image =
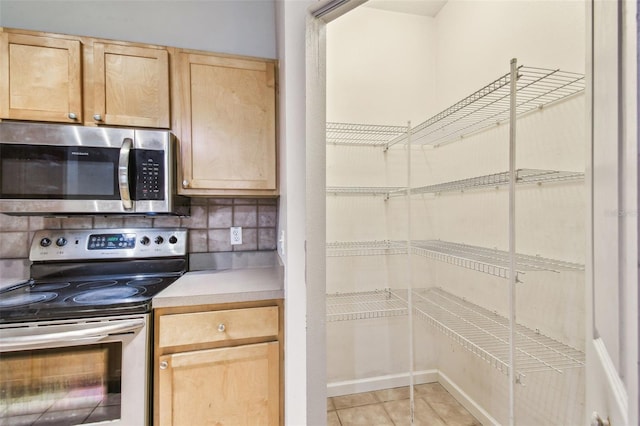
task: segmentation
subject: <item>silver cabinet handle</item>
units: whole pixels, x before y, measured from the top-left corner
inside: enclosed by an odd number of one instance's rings
[[[129,187],[129,157],[133,142],[131,138],[124,138],[120,151],[118,173],[119,187],[122,203],[125,210],[131,210],[133,207],[133,203],[131,199]]]
[[[163,362],[160,362],[159,366],[161,370],[163,370],[167,369],[168,365],[169,364],[165,361],[161,361]]]
[[[187,180],[183,180],[182,183],[183,187],[186,188],[189,186],[189,181]]]
[[[71,112],[69,113],[68,114],[68,118],[72,120],[76,120],[77,119],[77,115],[75,113]]]
[[[224,323],[220,323],[218,326],[218,331],[220,332],[224,332],[226,329],[226,327]]]
[[[95,114],[93,117],[95,121],[102,121],[102,116],[99,114]]]

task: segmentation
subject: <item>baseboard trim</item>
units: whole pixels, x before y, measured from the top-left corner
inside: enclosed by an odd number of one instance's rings
[[[499,425],[499,422],[495,419],[483,408],[478,404],[465,392],[445,374],[438,370],[438,382],[468,411],[483,425]]]
[[[500,425],[487,411],[478,404],[454,382],[445,374],[438,370],[424,370],[414,373],[414,384],[418,384],[438,382],[483,425]],[[399,374],[387,375],[361,379],[328,383],[327,387],[327,396],[332,397],[399,387],[408,386],[410,380],[409,373],[403,373]]]
[[[401,373],[399,374],[387,375],[355,380],[327,383],[327,396],[330,397],[346,395],[356,393],[367,392],[404,386],[408,386],[410,382],[409,373]],[[414,384],[430,383],[438,381],[439,373],[437,370],[425,370],[414,373]]]

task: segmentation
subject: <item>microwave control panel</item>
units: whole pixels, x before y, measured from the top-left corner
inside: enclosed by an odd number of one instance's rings
[[[164,200],[164,191],[166,171],[164,161],[165,155],[165,151],[135,149],[134,153],[135,159],[135,178],[133,179],[135,187],[133,191],[135,200]]]

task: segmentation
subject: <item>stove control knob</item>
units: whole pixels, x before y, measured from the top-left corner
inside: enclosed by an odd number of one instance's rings
[[[66,238],[62,237],[59,237],[56,241],[56,245],[60,247],[64,246],[68,243],[67,242]]]
[[[44,247],[48,247],[50,246],[52,242],[50,238],[45,237],[43,238],[42,238],[40,242],[40,246]]]
[[[161,236],[157,236],[154,241],[155,243],[159,245],[163,243],[164,241],[163,237]]]
[[[173,236],[172,235],[169,239],[169,243],[172,244],[174,244],[178,242],[177,237]]]
[[[140,241],[141,244],[145,245],[145,246],[150,244],[150,240],[147,236],[143,236]]]

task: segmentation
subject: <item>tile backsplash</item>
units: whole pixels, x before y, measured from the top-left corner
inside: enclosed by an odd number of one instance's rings
[[[278,221],[278,208],[277,199],[242,199],[192,198],[191,203],[191,216],[187,217],[164,216],[160,217],[121,217],[87,216],[56,218],[33,216],[11,216],[0,214],[0,260],[9,259],[28,259],[29,248],[34,232],[41,229],[79,229],[133,227],[184,227],[189,229],[189,253],[243,252],[250,251],[276,251],[277,243],[276,229]],[[242,245],[230,245],[230,229],[233,225],[242,227]]]

